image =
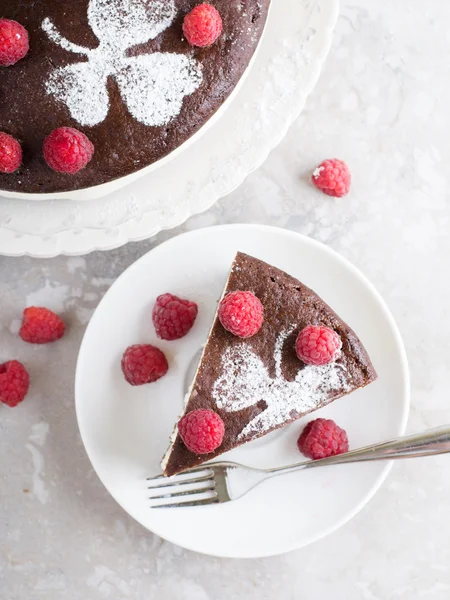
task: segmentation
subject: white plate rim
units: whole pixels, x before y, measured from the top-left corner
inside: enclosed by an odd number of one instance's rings
[[[263,231],[268,234],[272,232],[295,238],[302,238],[304,243],[309,244],[324,252],[350,271],[371,293],[378,304],[393,334],[400,360],[403,384],[402,417],[397,427],[397,435],[401,436],[405,432],[410,409],[410,382],[408,362],[405,347],[397,325],[391,312],[383,298],[374,286],[359,269],[346,258],[328,246],[308,236],[293,231],[266,225],[248,224],[217,225],[205,229],[212,230],[241,230],[250,229]],[[362,500],[331,526],[322,530],[317,534],[305,539],[299,544],[289,544],[273,552],[265,552],[257,554],[237,553],[230,555],[226,555],[209,551],[204,552],[193,545],[183,544],[183,548],[202,554],[224,558],[262,558],[281,554],[304,547],[329,535],[351,520],[373,497],[380,488],[391,470],[394,461],[388,461]],[[162,538],[176,545],[180,545],[178,541],[171,536],[158,530],[156,526],[150,530],[141,520],[123,505],[108,488],[100,474],[96,469],[82,423],[78,401],[80,384],[79,363],[88,336],[88,332],[95,315],[94,313],[83,337],[78,356],[75,377],[75,407],[80,436],[92,467],[107,491],[126,513],[148,530]],[[98,305],[95,312],[100,310],[105,298],[122,277],[131,270],[138,268],[139,263],[144,260],[149,254],[160,251],[164,252],[169,245],[179,243],[180,238],[187,239],[196,236],[201,229],[187,232],[169,239],[146,253],[131,265],[119,276],[106,293]]]

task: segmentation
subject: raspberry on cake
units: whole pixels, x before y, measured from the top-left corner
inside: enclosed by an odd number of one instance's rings
[[[124,352],[121,363],[122,371],[127,382],[134,386],[137,386],[155,382],[166,374],[168,370],[168,362],[163,352],[158,348],[149,344],[138,344],[128,347]]]
[[[221,445],[224,434],[224,424],[220,416],[212,410],[200,409],[191,412],[182,417],[178,424],[178,431],[186,447],[192,452],[196,454],[208,454],[214,451]]]
[[[310,326],[304,328],[299,334],[296,341],[296,351],[298,358],[306,364],[321,366],[335,361],[339,357],[342,346],[342,342],[338,334],[328,327],[320,326]]]
[[[0,67],[8,67],[13,65],[25,57],[29,49],[29,38],[27,30],[19,23],[17,21],[1,18],[0,21]]]
[[[196,6],[192,11],[185,16],[183,23],[183,32],[187,40],[191,45],[203,48],[211,45],[217,40],[221,33],[223,26],[220,14],[214,6],[206,3]]]
[[[56,341],[62,338],[65,332],[65,324],[61,318],[52,311],[43,307],[29,307],[24,310],[22,324],[19,333],[20,337],[25,341],[29,343],[40,344],[44,344]]]
[[[166,340],[175,340],[184,337],[191,329],[196,319],[198,311],[197,304],[188,300],[182,299],[169,293],[158,296],[152,312],[152,318],[158,338]]]
[[[332,420],[319,418],[308,423],[303,430],[297,442],[299,451],[307,457],[316,460],[340,454],[348,451],[349,447],[348,439],[346,431],[342,429]]]
[[[0,132],[0,173],[10,174],[16,171],[20,166],[22,162],[22,150],[20,144],[16,139],[4,132]]]
[[[25,397],[29,388],[29,375],[23,364],[16,360],[12,360],[0,365],[0,402],[1,402],[11,407],[17,406]]]
[[[262,303],[251,291],[232,291],[224,297],[219,306],[218,313],[218,317],[224,328],[232,334],[241,338],[246,338],[251,337],[257,333],[263,324],[264,318],[264,309]]]
[[[73,175],[85,168],[92,158],[94,151],[94,147],[86,135],[76,129],[69,127],[61,127],[52,131],[44,141],[43,148],[43,153],[45,160],[50,168],[57,172],[70,174]]]
[[[369,357],[357,335],[319,296],[296,279],[280,270],[246,254],[238,253],[233,263],[224,294],[225,299],[246,290],[253,290],[252,296],[259,299],[264,308],[264,318],[259,329],[252,337],[244,338],[229,334],[221,322],[221,303],[215,318],[184,408],[184,416],[198,410],[211,411],[219,416],[224,426],[223,441],[213,452],[203,455],[189,449],[177,428],[162,462],[164,475],[169,476],[185,471],[234,448],[258,438],[373,382],[377,376]],[[309,338],[308,353],[313,360],[334,359],[324,364],[306,364],[298,359],[296,352],[296,341],[300,333],[313,323],[319,323],[320,335]],[[314,346],[320,340],[318,356]]]
[[[351,181],[351,174],[346,163],[338,159],[329,159],[322,162],[314,171],[311,179],[316,188],[328,195],[336,197],[341,197],[349,193]]]

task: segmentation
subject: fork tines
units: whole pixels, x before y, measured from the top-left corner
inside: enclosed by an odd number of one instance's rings
[[[197,506],[213,504],[218,502],[217,494],[215,488],[214,473],[212,469],[207,469],[203,467],[191,470],[187,472],[168,478],[163,475],[159,475],[151,478],[147,478],[148,488],[150,494],[151,508],[165,508]]]

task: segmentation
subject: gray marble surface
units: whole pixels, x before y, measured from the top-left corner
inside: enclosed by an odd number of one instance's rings
[[[132,262],[160,242],[183,231],[218,223],[259,222],[285,227],[312,236],[346,256],[368,276],[387,300],[405,340],[411,370],[412,402],[409,431],[450,422],[448,367],[450,353],[449,284],[450,230],[449,178],[450,82],[448,71],[450,3],[439,0],[343,1],[333,47],[320,80],[301,117],[261,169],[251,175],[240,189],[217,204],[212,210],[155,239],[103,254],[46,260],[0,258],[0,360],[19,358],[29,366],[33,384],[25,403],[13,410],[0,406],[0,597],[5,600],[151,599],[174,600],[290,599],[321,600],[329,596],[337,600],[447,600],[450,596],[449,460],[446,456],[396,464],[381,490],[359,515],[339,531],[309,547],[272,559],[237,561],[205,557],[177,548],[142,529],[115,504],[94,475],[79,439],[74,410],[73,383],[76,358],[83,331],[97,303],[116,277]],[[70,326],[67,336],[57,345],[37,348],[23,344],[16,334],[22,307],[31,304],[46,305],[64,314]],[[321,159],[338,156],[350,164],[355,181],[349,197],[335,201],[319,194],[308,183],[309,172]]]

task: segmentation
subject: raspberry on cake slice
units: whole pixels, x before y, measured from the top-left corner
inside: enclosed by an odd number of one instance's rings
[[[296,341],[296,351],[298,358],[306,364],[310,364],[318,366],[324,365],[334,361],[339,357],[342,346],[342,342],[338,334],[329,327],[308,325],[299,334]]]
[[[316,293],[288,274],[246,254],[238,253],[231,268],[230,274],[181,418],[175,428],[171,443],[163,459],[162,468],[165,475],[170,476],[192,468],[296,420],[355,390],[373,382],[377,376],[367,353],[356,334]],[[320,423],[312,429],[306,441],[302,438],[301,447],[315,457],[316,437],[324,433],[328,440],[321,452],[345,450],[345,435],[329,423]]]
[[[178,423],[178,431],[186,447],[192,452],[199,454],[208,454],[214,451],[221,445],[224,434],[224,424],[220,416],[212,410],[202,409],[197,409],[183,416]]]
[[[262,303],[251,291],[238,291],[229,292],[221,301],[218,311],[218,317],[223,327],[228,331],[234,335],[241,338],[247,338],[251,337],[257,333],[261,327],[264,319],[264,309]]]

